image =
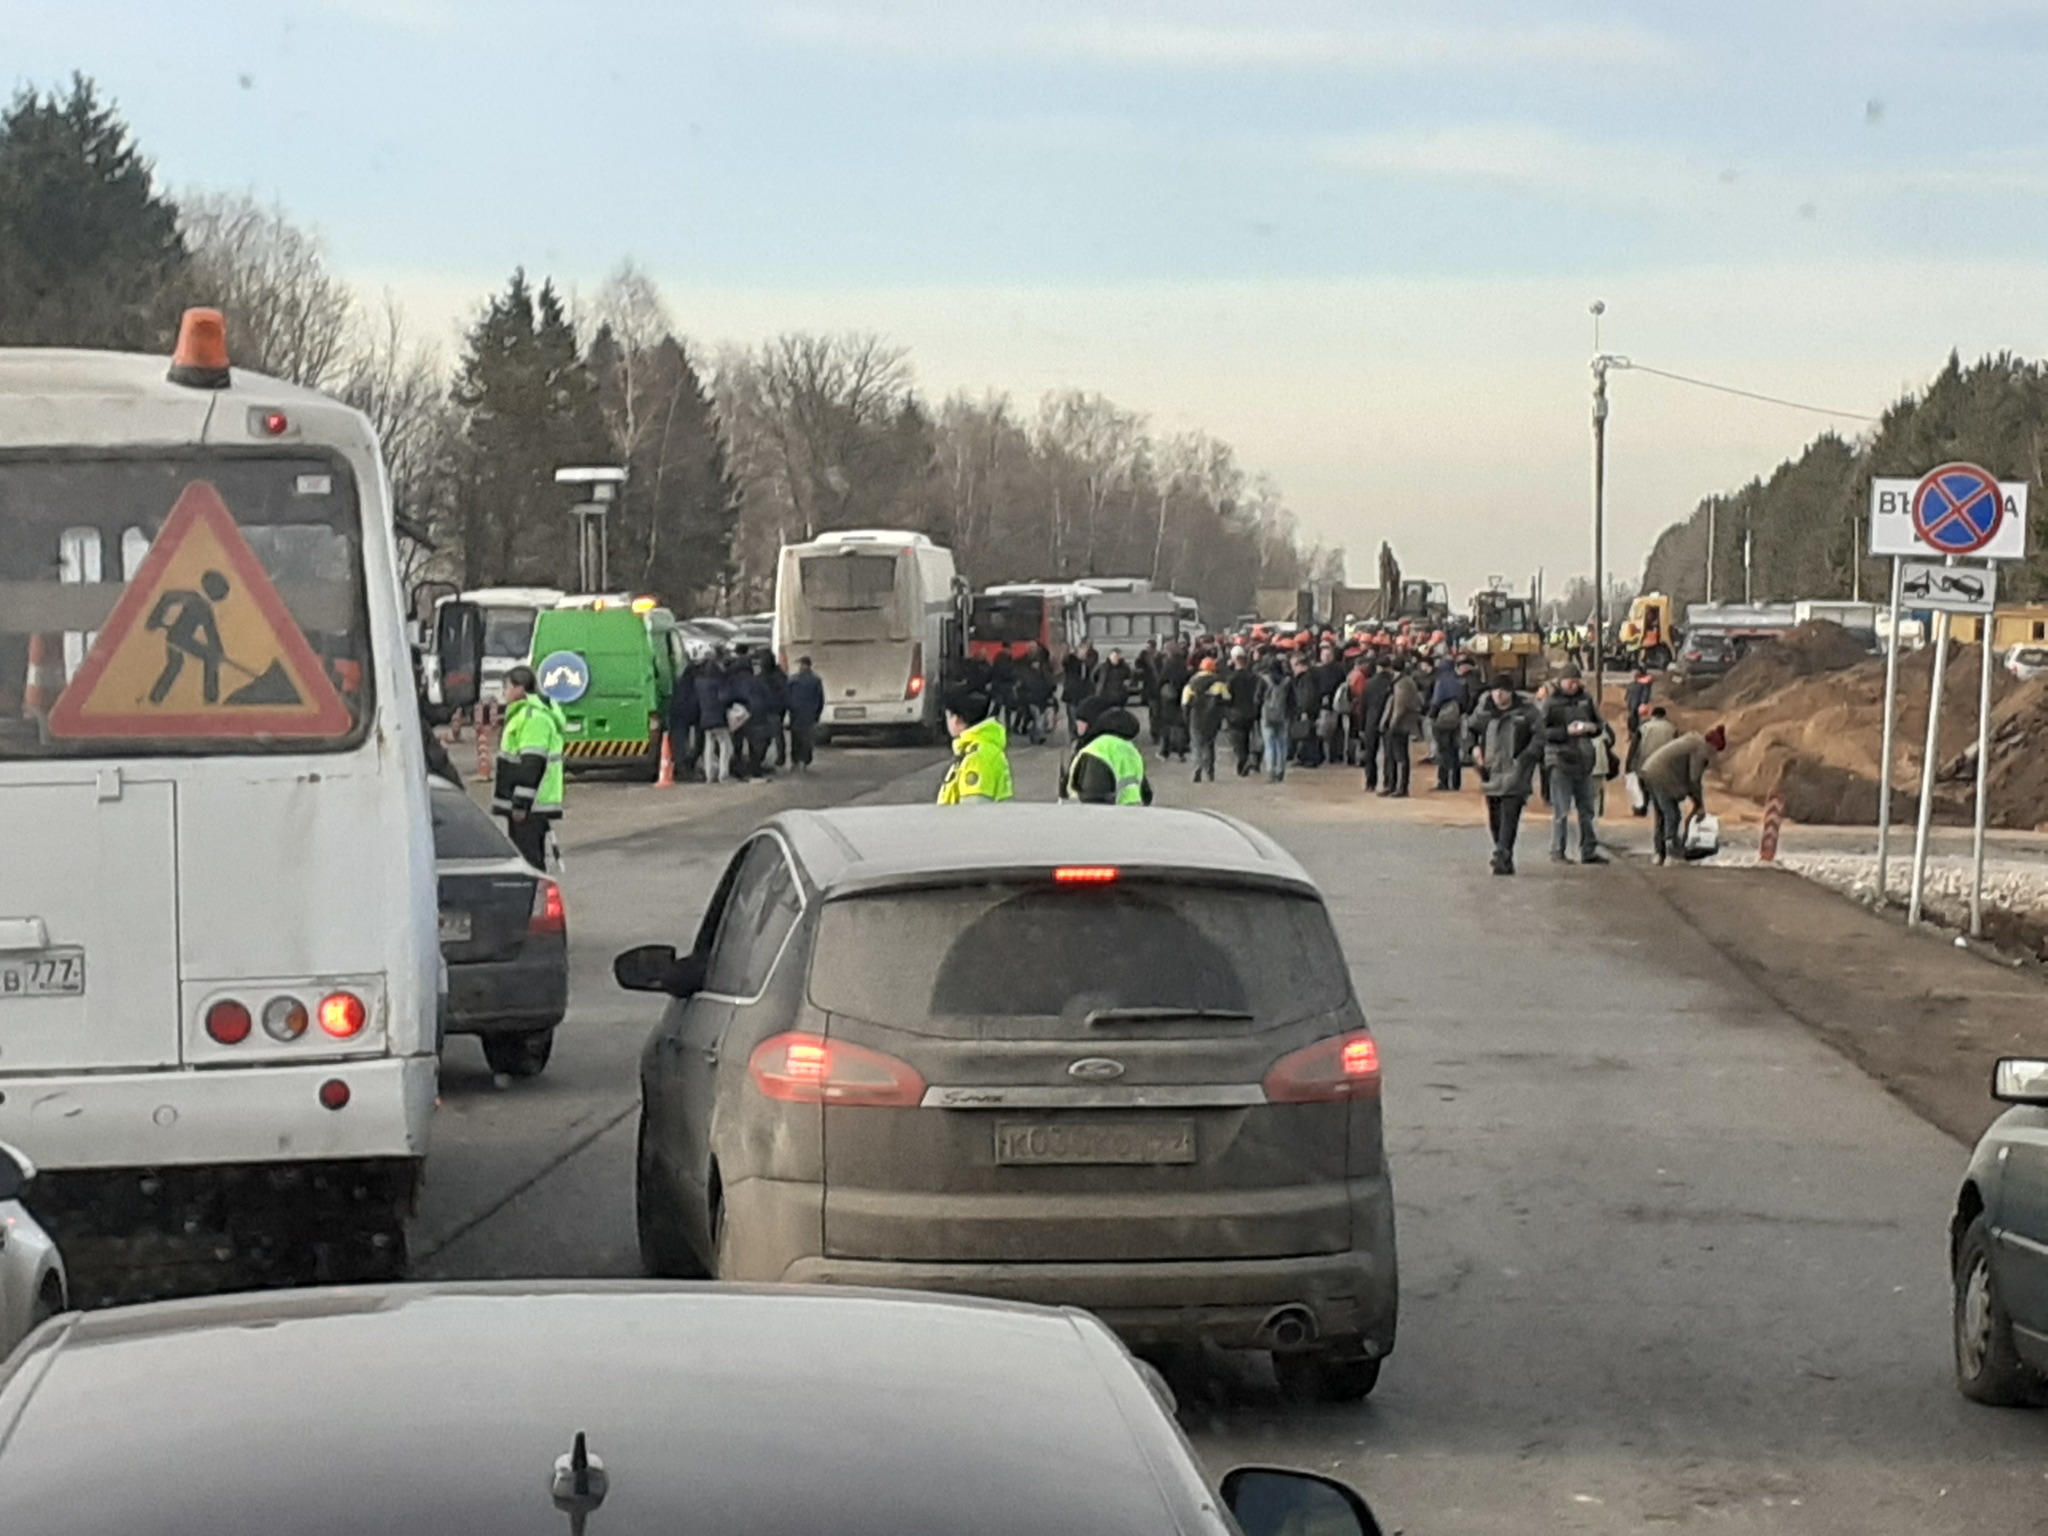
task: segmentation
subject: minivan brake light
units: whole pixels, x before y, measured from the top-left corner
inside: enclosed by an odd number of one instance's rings
[[[749,1075],[765,1097],[785,1102],[865,1107],[912,1107],[922,1102],[926,1084],[915,1068],[897,1058],[872,1049],[801,1031],[774,1035],[756,1048],[749,1059]]]

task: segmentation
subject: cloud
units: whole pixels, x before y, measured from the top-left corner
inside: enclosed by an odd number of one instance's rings
[[[1550,67],[1665,68],[1677,62],[1681,52],[1670,40],[1639,26],[1615,22],[1458,21],[1419,11],[1411,16],[1362,17],[1321,6],[1282,3],[1104,7],[1042,1],[1007,12],[978,14],[954,4],[837,2],[783,6],[769,16],[770,35],[799,46],[934,62],[980,59],[1069,62],[1161,70],[1198,71],[1253,68],[1354,73],[1446,70],[1499,72]]]

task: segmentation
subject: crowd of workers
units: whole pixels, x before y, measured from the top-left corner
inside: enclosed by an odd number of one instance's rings
[[[1512,875],[1522,810],[1539,793],[1552,811],[1551,859],[1569,861],[1575,819],[1579,863],[1605,864],[1598,831],[1606,784],[1627,773],[1635,813],[1653,815],[1656,862],[1684,856],[1686,828],[1705,812],[1704,774],[1726,743],[1722,730],[1681,735],[1654,697],[1654,675],[1640,670],[1628,687],[1624,748],[1574,662],[1566,662],[1529,696],[1507,672],[1484,676],[1478,659],[1434,638],[1342,641],[1333,633],[1296,639],[1149,643],[1132,656],[1084,644],[1056,662],[1043,647],[971,664],[967,677],[944,701],[956,759],[939,794],[942,804],[1007,799],[1013,790],[1006,749],[1013,736],[1041,744],[1064,722],[1076,750],[1060,782],[1063,799],[1149,805],[1153,793],[1137,741],[1143,731],[1159,761],[1191,762],[1194,782],[1214,781],[1225,744],[1236,776],[1283,782],[1289,770],[1348,764],[1362,772],[1364,790],[1395,799],[1410,795],[1416,745],[1423,744],[1440,792],[1462,790],[1468,762],[1482,783],[1495,874]]]

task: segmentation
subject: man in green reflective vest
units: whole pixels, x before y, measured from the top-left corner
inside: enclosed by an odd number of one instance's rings
[[[1153,794],[1140,749],[1134,744],[1140,728],[1130,710],[1099,696],[1086,701],[1076,713],[1076,729],[1082,732],[1081,744],[1061,785],[1061,798],[1071,798],[1086,803],[1121,805],[1151,805]]]
[[[991,716],[988,696],[965,689],[948,694],[943,706],[955,758],[940,788],[937,803],[943,805],[1001,802],[1013,798],[1012,776],[1007,756],[1007,729],[999,718]]]
[[[511,669],[504,684],[508,707],[496,761],[493,810],[507,818],[509,837],[522,856],[537,870],[546,869],[546,840],[550,829],[561,815],[563,795],[564,717],[558,705],[538,692],[536,674],[524,665]]]

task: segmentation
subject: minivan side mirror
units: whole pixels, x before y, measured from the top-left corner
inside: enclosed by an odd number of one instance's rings
[[[1382,1536],[1381,1527],[1364,1499],[1345,1484],[1314,1473],[1278,1468],[1248,1466],[1232,1470],[1222,1478],[1221,1489],[1224,1503],[1246,1536],[1290,1536],[1293,1532],[1312,1531],[1318,1536]]]
[[[1992,1088],[1993,1097],[2000,1102],[2015,1104],[2048,1105],[2048,1060],[2028,1058],[2002,1058],[1996,1062]]]
[[[438,662],[439,702],[449,709],[466,709],[474,706],[479,697],[483,651],[483,619],[481,607],[473,603],[456,600],[441,603],[435,613],[435,651]]]
[[[677,998],[687,998],[702,989],[705,977],[705,961],[698,955],[679,956],[672,945],[643,945],[618,953],[613,962],[614,977],[618,985],[627,990],[662,992]]]
[[[14,1200],[20,1198],[35,1178],[35,1167],[25,1155],[10,1145],[0,1142],[0,1200]]]

